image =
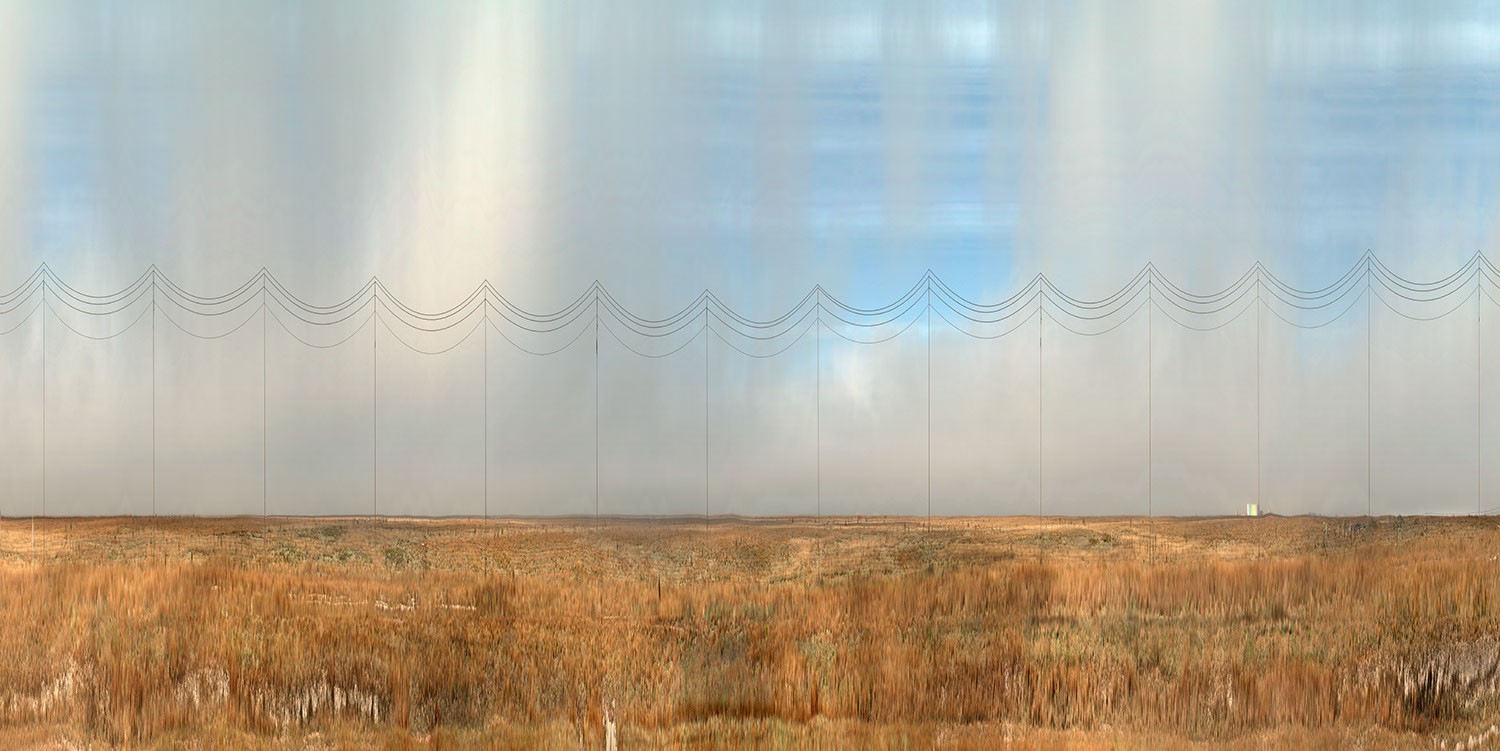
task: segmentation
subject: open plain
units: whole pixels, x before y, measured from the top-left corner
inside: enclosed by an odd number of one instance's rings
[[[0,745],[9,748],[709,748],[1500,748],[1500,518],[1045,519],[1012,517],[987,519],[778,519],[574,520],[165,518],[36,519],[0,521]]]

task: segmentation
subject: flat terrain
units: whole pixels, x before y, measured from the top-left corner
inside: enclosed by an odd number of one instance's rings
[[[688,520],[46,519],[0,521],[0,746],[8,748],[604,748],[612,734],[620,749],[721,747],[990,748],[1500,748],[1500,518],[1255,519],[984,519]]]

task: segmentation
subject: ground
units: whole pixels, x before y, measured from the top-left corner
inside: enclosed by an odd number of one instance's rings
[[[619,748],[804,747],[911,748],[1500,748],[1500,518],[1043,519],[1014,517],[976,519],[450,520],[105,518],[0,520],[0,746],[48,748],[605,748],[613,734]]]

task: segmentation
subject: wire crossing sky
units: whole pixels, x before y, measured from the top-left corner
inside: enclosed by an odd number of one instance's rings
[[[151,335],[152,514],[157,501],[157,319],[196,341],[215,341],[232,337],[254,321],[260,324],[262,399],[262,513],[270,513],[268,315],[283,335],[312,350],[360,346],[354,340],[368,328],[371,359],[371,515],[380,515],[379,331],[412,354],[438,358],[468,344],[477,331],[483,338],[482,498],[487,516],[489,504],[489,339],[492,330],[517,351],[539,359],[559,355],[591,332],[595,343],[595,378],[600,375],[597,344],[600,330],[637,358],[670,358],[700,339],[704,341],[704,514],[714,514],[711,491],[708,334],[745,358],[764,359],[784,355],[817,327],[817,367],[821,369],[821,334],[825,330],[849,344],[875,346],[900,338],[921,321],[927,349],[927,474],[926,513],[931,515],[931,371],[932,315],[936,313],[952,333],[978,341],[1012,336],[1032,322],[1040,348],[1049,321],[1061,336],[1090,338],[1110,335],[1145,312],[1148,320],[1147,379],[1147,514],[1154,510],[1155,359],[1150,337],[1157,316],[1185,331],[1209,334],[1233,325],[1253,309],[1256,314],[1255,360],[1257,428],[1262,410],[1260,387],[1264,313],[1291,329],[1314,330],[1337,323],[1362,301],[1366,302],[1366,511],[1375,511],[1374,459],[1373,302],[1406,321],[1429,323],[1473,311],[1476,403],[1482,403],[1482,301],[1495,308],[1500,269],[1478,253],[1456,271],[1432,282],[1405,278],[1368,253],[1335,281],[1314,290],[1295,287],[1256,263],[1227,288],[1207,293],[1190,292],[1147,265],[1119,290],[1097,300],[1070,296],[1041,274],[1010,296],[993,304],[968,300],[929,270],[896,301],[872,308],[856,307],[815,285],[791,310],[762,321],[734,311],[708,289],[672,316],[651,319],[626,309],[597,281],[558,311],[536,312],[516,306],[487,281],[446,310],[422,311],[404,303],[376,277],[345,299],[329,305],[316,305],[294,294],[265,269],[229,292],[208,296],[191,293],[153,267],[124,289],[100,294],[79,291],[43,265],[15,289],[0,296],[0,319],[19,318],[0,332],[10,336],[36,318],[41,338],[40,381],[47,383],[46,321],[53,320],[76,338],[103,343],[126,335],[149,316]],[[1484,513],[1482,426],[1475,410],[1474,513]],[[46,514],[46,392],[39,399],[42,416],[42,514]],[[596,393],[595,455],[596,513],[602,499]],[[1262,435],[1256,434],[1256,502],[1260,504]],[[1038,424],[1038,478],[1044,466],[1042,424]],[[1038,379],[1037,404],[1044,404],[1044,358]],[[1048,497],[1038,483],[1037,508],[1045,514]],[[443,508],[445,514],[472,514],[472,508]],[[821,462],[821,420],[816,443]],[[290,513],[320,513],[315,507]]]
[[[1035,514],[1238,514],[1249,501],[1286,513],[1470,513],[1500,505],[1491,378],[1500,366],[1492,310],[1500,200],[1500,9],[1465,3],[1330,4],[1136,1],[1067,3],[510,0],[506,2],[133,3],[128,13],[104,3],[0,1],[0,496],[0,512],[66,514],[704,514]]]

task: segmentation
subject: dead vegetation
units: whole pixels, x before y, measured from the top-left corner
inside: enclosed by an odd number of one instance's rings
[[[712,746],[1039,747],[1345,746],[1477,748],[1500,740],[1490,729],[1500,712],[1500,528],[1491,519],[1265,520],[941,520],[930,529],[909,520],[621,522],[282,520],[43,520],[32,552],[29,521],[0,522],[0,739],[6,746],[205,747],[606,747]]]

